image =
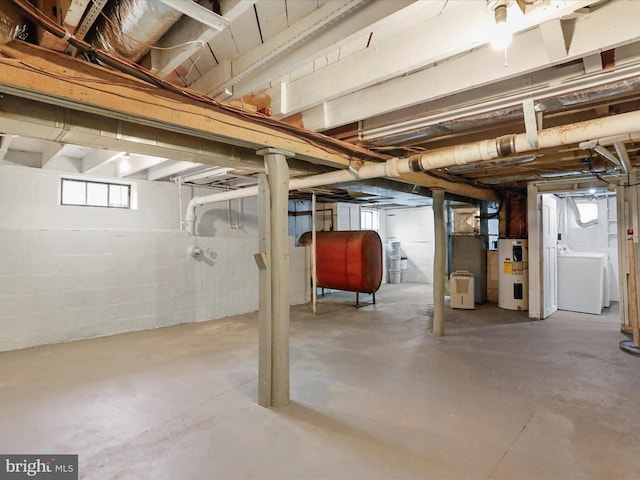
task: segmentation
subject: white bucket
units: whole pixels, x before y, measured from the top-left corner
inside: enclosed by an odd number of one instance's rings
[[[394,284],[402,283],[401,282],[401,271],[399,270],[389,270],[389,283]]]
[[[396,257],[398,258],[390,258],[390,262],[389,269],[391,271],[400,271],[401,269],[401,261],[400,257]]]
[[[389,255],[391,258],[400,256],[400,247],[401,243],[399,242],[393,242],[389,243]]]

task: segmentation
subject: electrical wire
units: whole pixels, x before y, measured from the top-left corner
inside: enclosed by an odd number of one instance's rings
[[[612,186],[616,187],[618,186],[627,187],[631,187],[640,185],[640,182],[631,184],[629,183],[622,183],[618,184],[610,182],[605,179],[597,172],[593,169],[593,165],[592,161],[593,161],[592,151],[590,149],[589,154],[589,166],[588,168],[590,173],[600,181],[607,184],[608,186]],[[630,181],[628,173],[627,175],[627,182]]]
[[[161,78],[137,64],[129,60],[112,54],[72,35],[50,19],[26,0],[11,0],[28,18],[56,37],[66,40],[69,44],[85,54],[90,58],[114,69],[130,75],[160,88],[235,115],[298,137],[302,138],[310,144],[331,153],[338,151],[344,154],[355,156],[360,159],[379,162],[387,160],[389,156],[384,155],[367,150],[361,147],[352,146],[318,133],[293,126],[258,113],[249,112],[233,106],[221,103],[206,95],[187,88],[183,88]]]

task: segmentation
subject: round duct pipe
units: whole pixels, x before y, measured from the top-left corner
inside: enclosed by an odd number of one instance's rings
[[[150,46],[154,45],[183,14],[157,0],[120,0],[116,2],[111,2],[104,11],[104,15],[97,23],[90,42],[97,47],[126,58],[134,62],[138,61],[150,50]]]

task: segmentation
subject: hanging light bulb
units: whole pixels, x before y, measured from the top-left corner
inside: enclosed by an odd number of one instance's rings
[[[492,32],[491,44],[494,49],[501,50],[505,50],[511,42],[512,38],[512,33],[507,21],[507,5],[502,3],[495,6],[494,12],[495,20],[495,27],[493,33]]]

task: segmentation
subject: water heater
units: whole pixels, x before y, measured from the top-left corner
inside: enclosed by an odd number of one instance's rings
[[[528,251],[526,239],[499,239],[498,243],[499,263],[498,267],[499,289],[498,304],[500,308],[512,310],[528,310]]]

